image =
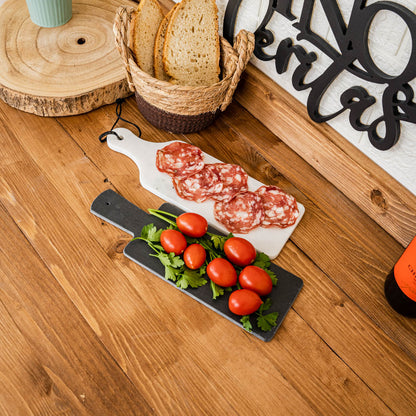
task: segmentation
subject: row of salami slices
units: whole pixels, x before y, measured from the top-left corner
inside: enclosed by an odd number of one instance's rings
[[[224,225],[229,232],[245,234],[257,227],[276,227],[285,228],[294,224],[299,216],[299,212],[295,198],[276,186],[262,186],[255,191],[249,191],[247,183],[248,175],[240,165],[222,163],[204,164],[203,153],[198,147],[182,142],[174,142],[157,151],[156,160],[156,166],[158,170],[170,175],[177,194],[184,199],[200,202],[210,199],[215,201],[214,208],[214,216],[217,221]]]

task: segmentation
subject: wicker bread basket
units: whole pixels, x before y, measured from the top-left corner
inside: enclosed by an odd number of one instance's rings
[[[121,6],[117,10],[113,28],[115,36],[117,48],[122,58],[126,70],[129,87],[135,94],[138,107],[143,116],[152,124],[157,127],[175,133],[189,133],[199,131],[210,125],[221,112],[225,110],[232,100],[233,95],[242,74],[254,50],[254,34],[244,30],[240,31],[236,38],[234,49],[225,39],[220,38],[221,55],[220,62],[222,74],[222,80],[215,84],[205,87],[194,87],[177,85],[164,81],[155,78],[140,69],[135,62],[132,52],[129,46],[129,29],[132,19],[134,8]]]

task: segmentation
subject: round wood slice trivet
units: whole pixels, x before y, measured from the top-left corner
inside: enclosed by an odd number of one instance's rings
[[[0,98],[12,107],[42,116],[61,116],[85,113],[106,104],[110,104],[131,94],[126,81],[124,66],[116,48],[112,29],[116,10],[120,4],[120,0],[73,0],[72,19],[64,25],[56,28],[42,28],[34,24],[30,19],[25,0],[8,0],[0,7]],[[137,3],[124,0],[123,4],[137,7]]]

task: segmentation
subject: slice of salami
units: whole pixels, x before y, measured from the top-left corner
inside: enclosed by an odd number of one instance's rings
[[[285,228],[294,224],[299,216],[299,212],[297,203],[294,197],[288,194],[278,187],[276,186],[263,186],[256,190],[256,192],[260,197],[263,205],[264,214],[264,218],[262,222],[262,226],[268,228],[268,227],[277,226],[281,228]]]
[[[203,155],[201,150],[197,147],[193,145],[181,142],[174,142],[158,150],[156,154],[156,166],[159,171],[166,173],[177,178],[184,178],[201,170],[204,166]]]
[[[247,182],[248,176],[247,174],[241,166],[235,164],[219,163],[212,164],[217,170],[220,178],[223,184],[223,188],[220,193],[213,195],[211,198],[218,201],[229,201],[239,192],[243,192],[248,190]]]
[[[219,177],[217,169],[213,165],[207,164],[198,172],[183,179],[176,178],[176,176],[172,178],[173,184],[177,193],[181,198],[198,202],[202,202],[214,195],[222,192],[223,184]]]
[[[217,221],[224,225],[227,230],[233,233],[240,233],[244,234],[257,227],[261,224],[264,216],[261,199],[256,193],[248,191],[238,193],[229,202],[221,201],[217,201],[214,206],[214,216]]]

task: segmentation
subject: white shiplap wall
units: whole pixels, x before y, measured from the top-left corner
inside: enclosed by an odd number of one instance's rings
[[[366,132],[358,132],[351,127],[348,118],[349,110],[327,123],[331,126],[403,185],[416,195],[416,124],[401,122],[401,137],[396,145],[386,151],[377,150],[370,143]],[[372,58],[381,70],[391,75],[400,74],[408,62],[412,45],[409,31],[403,20],[394,13],[387,11],[380,11],[371,24],[369,43]],[[340,108],[339,97],[344,90],[355,85],[362,85],[378,101],[363,114],[362,121],[366,124],[382,115],[381,104],[381,96],[385,86],[369,83],[356,77],[345,70],[325,95],[320,108],[322,114],[332,113]],[[293,22],[275,12],[267,27],[274,35],[276,41],[265,50],[274,55],[281,40],[290,37],[309,52],[315,51],[319,57],[304,82],[307,82],[319,76],[328,65],[332,61],[308,42],[295,40],[299,32],[292,26]],[[275,72],[274,61],[264,62],[253,57],[251,62],[305,105],[310,90],[297,91],[292,87],[291,76],[299,62],[292,57],[287,71],[280,75]],[[268,0],[242,0],[236,22],[235,33],[243,28],[254,32],[262,21],[269,2]],[[319,0],[316,2],[311,25],[312,29],[335,47],[336,43]],[[338,3],[345,22],[349,21],[353,0],[334,0]],[[228,0],[217,0],[219,11],[220,32],[222,29],[223,17]],[[416,0],[394,0],[395,3],[401,4],[416,14]],[[302,10],[303,0],[293,0],[292,13],[299,19]],[[416,93],[416,79],[410,83]],[[379,0],[368,0],[367,5],[375,3]]]

